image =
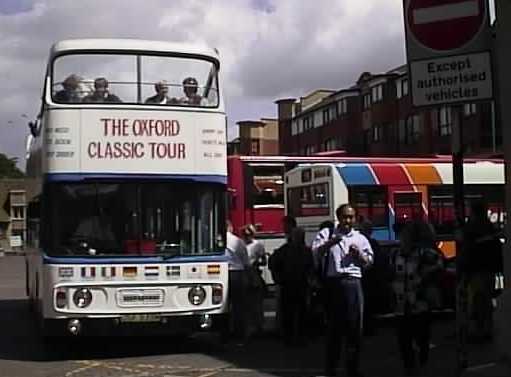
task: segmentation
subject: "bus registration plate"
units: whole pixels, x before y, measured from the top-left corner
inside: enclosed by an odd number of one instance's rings
[[[161,322],[161,316],[156,314],[132,314],[128,315],[123,315],[121,318],[121,322],[126,323],[140,323],[157,322]]]

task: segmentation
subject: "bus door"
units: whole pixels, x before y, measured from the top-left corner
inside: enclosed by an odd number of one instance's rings
[[[423,206],[422,193],[420,192],[394,192],[393,197],[394,206],[395,212],[395,222],[398,227],[408,220],[419,219],[425,219],[425,214]]]
[[[245,187],[246,191],[245,214],[245,221],[254,224],[260,233],[273,234],[282,234],[283,230],[281,221],[284,214],[284,199],[283,186],[284,168],[282,164],[249,164],[245,172]]]

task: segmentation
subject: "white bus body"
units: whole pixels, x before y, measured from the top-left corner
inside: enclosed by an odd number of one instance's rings
[[[339,205],[350,202],[356,209],[360,220],[369,220],[372,224],[373,237],[383,243],[396,241],[395,225],[401,224],[408,218],[418,217],[429,221],[435,229],[439,242],[439,247],[447,258],[455,256],[455,244],[454,240],[455,220],[454,214],[452,164],[449,159],[442,158],[432,159],[421,159],[361,158],[335,164],[303,164],[287,172],[285,176],[285,200],[286,214],[296,217],[298,226],[305,228],[307,242],[311,242],[321,223],[328,220],[336,223],[335,210]],[[505,221],[504,202],[504,165],[502,160],[479,160],[469,159],[464,162],[464,180],[467,215],[469,214],[470,200],[477,198],[484,198],[488,205],[490,220],[502,227]]]
[[[216,50],[154,41],[92,39],[63,41],[55,44],[51,50],[45,82],[42,108],[37,121],[31,124],[32,135],[27,162],[27,174],[40,182],[39,193],[28,205],[27,266],[27,293],[49,335],[53,334],[53,323],[74,334],[81,333],[100,319],[113,323],[144,322],[167,324],[180,331],[209,327],[227,311],[228,265],[224,255],[225,241],[226,143],[226,115],[218,83],[219,59]],[[98,91],[97,97],[81,93],[71,101],[57,93],[72,74],[80,80],[79,90],[92,84],[83,78],[107,78],[110,95]],[[167,88],[167,100],[150,100],[159,82]],[[193,77],[197,83],[196,95],[187,93],[182,83],[185,77]]]

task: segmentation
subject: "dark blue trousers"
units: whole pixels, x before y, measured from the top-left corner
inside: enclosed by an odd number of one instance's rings
[[[359,362],[360,347],[362,332],[363,302],[363,295],[360,278],[343,277],[341,278],[327,278],[325,284],[325,303],[327,314],[326,355],[325,372],[329,375],[334,375],[339,361],[343,339],[346,339],[346,363],[348,375],[354,375],[358,372]]]

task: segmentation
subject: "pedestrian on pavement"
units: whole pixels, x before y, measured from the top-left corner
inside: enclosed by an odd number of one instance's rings
[[[424,367],[428,360],[431,331],[431,307],[437,305],[438,297],[438,278],[443,266],[441,254],[435,247],[435,237],[431,227],[426,223],[420,220],[415,220],[405,224],[400,234],[400,247],[392,257],[392,265],[394,269],[393,285],[396,305],[395,311],[397,327],[396,331],[401,359],[407,376],[414,376],[418,371],[418,367]],[[419,365],[417,365],[417,352],[417,348]]]
[[[271,273],[272,278],[275,284],[276,312],[276,330],[279,335],[283,335],[283,330],[282,307],[280,289],[281,291],[281,286],[278,278],[282,275],[277,271],[276,260],[281,259],[280,255],[290,241],[291,233],[293,229],[297,227],[296,219],[289,215],[285,215],[281,221],[283,230],[285,238],[285,243],[273,251],[268,260],[268,267]]]
[[[297,227],[292,230],[289,242],[282,246],[277,257],[274,261],[281,290],[282,319],[284,340],[286,345],[294,346],[303,344],[304,338],[306,305],[307,291],[309,278],[312,272],[313,266],[312,254],[310,248],[305,245],[305,231],[301,228]]]
[[[491,341],[493,334],[493,312],[492,299],[495,286],[495,274],[503,271],[502,247],[497,230],[488,218],[488,206],[483,200],[474,200],[471,204],[471,213],[464,230],[464,250],[462,262],[463,270],[468,281],[469,297],[469,311],[473,326],[471,337],[475,342],[482,342]]]
[[[226,250],[226,254],[229,259],[228,285],[229,289],[230,321],[225,330],[228,333],[223,336],[232,334],[239,345],[243,345],[246,341],[248,336],[247,329],[247,300],[248,272],[250,268],[250,264],[247,249],[244,241],[233,233],[233,226],[231,222],[227,220]]]
[[[249,328],[252,334],[260,335],[263,331],[264,317],[263,303],[265,294],[265,283],[262,277],[262,272],[261,267],[266,266],[266,254],[264,246],[261,242],[255,239],[256,229],[254,225],[248,224],[242,230],[243,239],[247,247],[250,266],[248,293],[248,306]]]
[[[310,285],[308,312],[309,319],[308,324],[311,336],[319,335],[323,333],[325,329],[326,321],[325,294],[325,279],[327,263],[322,263],[313,258],[314,266],[314,274],[311,275]],[[320,232],[328,228],[328,239],[330,239],[335,228],[334,222],[327,220],[321,223],[319,227],[317,236],[322,237],[323,233]]]
[[[346,341],[346,353],[347,375],[351,377],[361,376],[359,369],[359,358],[362,328],[363,300],[361,281],[363,270],[371,265],[373,261],[373,253],[369,241],[358,231],[353,228],[356,218],[356,210],[349,204],[343,204],[336,209],[336,214],[338,225],[331,236],[328,228],[323,229],[314,239],[312,247],[316,263],[322,265],[326,262],[325,295],[327,318],[325,376],[335,376],[343,339]]]
[[[365,335],[375,335],[377,328],[375,316],[378,312],[385,312],[386,302],[390,301],[391,293],[391,287],[388,281],[390,267],[381,247],[378,241],[372,237],[373,227],[371,220],[363,219],[359,225],[359,230],[368,240],[371,246],[373,253],[373,265],[364,272],[362,282],[364,297],[364,304],[363,327]]]

